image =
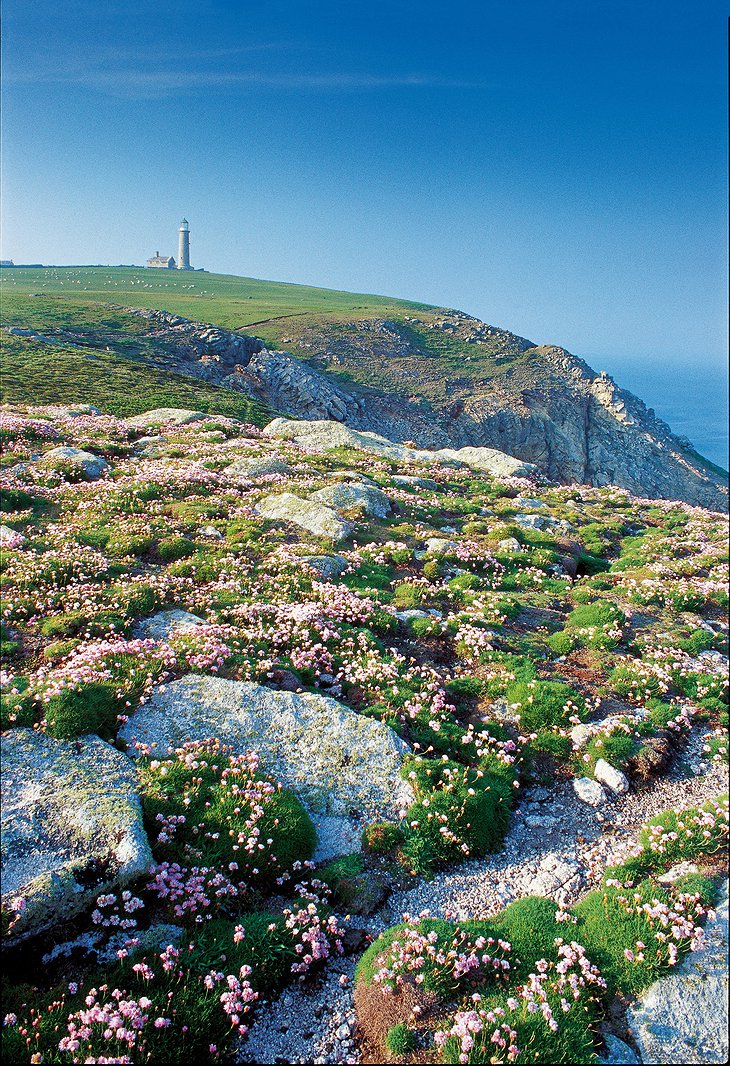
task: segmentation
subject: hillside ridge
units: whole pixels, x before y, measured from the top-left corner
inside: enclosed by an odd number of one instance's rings
[[[35,279],[45,292],[17,294],[9,287],[6,312],[11,331],[32,330],[28,341],[100,347],[249,397],[267,409],[289,416],[338,420],[355,429],[378,432],[398,443],[409,441],[421,448],[491,447],[540,467],[549,478],[562,483],[615,484],[641,496],[680,500],[720,510],[727,508],[727,478],[631,393],[558,345],[539,345],[459,311],[370,296],[304,288],[294,297],[297,286],[207,275],[186,282],[150,277],[151,271],[51,271]],[[206,311],[206,319],[185,317],[178,308]],[[5,398],[19,403],[30,398],[15,388]],[[125,303],[108,302],[113,289]],[[167,307],[132,306],[158,303],[164,297]],[[19,287],[29,289],[33,282],[24,276]],[[257,336],[243,332],[258,326]],[[241,310],[251,300],[249,316]]]

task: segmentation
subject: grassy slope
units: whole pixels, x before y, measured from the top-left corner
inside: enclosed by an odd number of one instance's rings
[[[107,352],[88,353],[67,347],[37,343],[29,339],[11,337],[3,340],[3,365],[0,377],[0,397],[4,403],[54,404],[90,403],[107,413],[127,417],[160,407],[190,408],[218,414],[261,425],[270,420],[272,413],[244,395]]]
[[[3,402],[20,403],[89,402],[118,415],[130,415],[157,406],[191,406],[260,423],[268,417],[264,409],[238,394],[165,371],[140,335],[148,324],[114,311],[109,304],[162,309],[231,329],[249,329],[273,345],[292,321],[342,321],[357,317],[401,315],[409,311],[427,309],[425,305],[379,296],[357,294],[291,284],[204,273],[179,273],[129,267],[65,267],[30,269],[2,269],[2,325],[47,330],[70,328],[98,335],[112,330],[114,354],[96,351],[93,355],[67,347],[41,344],[22,338],[2,336],[3,363],[0,396]]]

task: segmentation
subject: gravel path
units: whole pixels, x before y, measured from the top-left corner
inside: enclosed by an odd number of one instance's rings
[[[512,819],[503,850],[497,855],[465,863],[453,871],[442,872],[430,882],[419,881],[411,890],[395,892],[377,914],[363,921],[372,937],[401,920],[404,913],[415,915],[427,910],[434,916],[463,918],[493,915],[513,900],[538,893],[570,906],[599,879],[604,868],[647,819],[662,811],[696,805],[728,788],[727,768],[700,762],[701,736],[692,735],[686,750],[666,776],[656,780],[651,788],[615,798],[599,809],[589,807],[577,799],[570,782],[560,782],[549,789],[538,787],[526,791]],[[239,1047],[238,1063],[356,1063],[360,1061],[355,1034],[356,1027],[352,993],[355,958],[335,959],[314,982],[291,987],[275,1000],[261,1004],[247,1041]]]

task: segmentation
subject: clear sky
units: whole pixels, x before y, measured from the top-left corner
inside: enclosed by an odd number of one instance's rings
[[[610,357],[692,361],[717,368],[724,359],[726,270],[726,4],[713,0],[450,0],[5,0],[3,256],[24,263],[141,263],[157,250],[176,255],[176,228],[183,214],[190,220],[192,263],[210,270],[412,298],[460,308],[538,342],[557,342],[594,362]]]

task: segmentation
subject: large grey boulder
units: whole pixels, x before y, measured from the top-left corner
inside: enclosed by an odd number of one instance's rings
[[[382,519],[386,518],[390,515],[392,508],[391,502],[386,494],[382,490],[367,484],[338,483],[319,490],[311,495],[310,499],[316,500],[337,510],[357,510],[369,516]]]
[[[348,447],[404,462],[415,461],[466,467],[500,476],[515,476],[528,477],[537,470],[534,464],[522,461],[495,449],[478,447],[465,447],[460,449],[444,448],[436,450],[418,449],[395,443],[377,433],[354,430],[338,422],[326,420],[306,421],[295,421],[277,417],[263,429],[263,433],[266,437],[294,441],[307,448],[324,451],[342,447]]]
[[[186,425],[198,421],[209,418],[206,413],[194,410],[170,408],[158,408],[127,418],[125,422],[136,428],[146,429],[158,425]]]
[[[284,461],[271,456],[264,456],[258,457],[246,457],[238,459],[231,463],[223,472],[225,476],[235,479],[251,479],[261,476],[273,474],[291,474],[291,467]]]
[[[11,941],[22,940],[70,919],[91,904],[98,894],[114,890],[150,869],[152,857],[142,821],[142,811],[136,788],[136,771],[130,758],[95,736],[82,737],[78,742],[62,742],[28,729],[13,729],[2,736],[2,876],[3,908],[21,914],[8,933]]]
[[[354,529],[353,524],[343,519],[331,508],[315,500],[303,499],[291,493],[264,496],[255,507],[255,512],[263,517],[292,523],[318,536],[327,537],[337,541],[345,539]]]
[[[61,446],[52,449],[44,454],[40,462],[42,466],[54,470],[63,470],[70,467],[76,471],[87,480],[97,480],[108,468],[109,464],[101,457],[90,452],[67,446]]]
[[[143,639],[152,639],[160,641],[166,641],[172,637],[191,632],[205,623],[199,616],[178,608],[161,611],[136,623],[133,629],[134,636]]]
[[[154,747],[156,755],[164,755],[188,741],[217,737],[239,752],[258,751],[264,771],[294,791],[314,812],[339,816],[398,819],[414,798],[411,790],[398,773],[408,746],[386,725],[358,714],[331,698],[313,694],[275,691],[254,683],[190,675],[157,689],[148,702],[132,715],[120,734],[131,745],[135,740]]]
[[[627,1022],[644,1064],[703,1063],[726,1063],[728,1059],[728,894],[726,881],[720,902],[716,909],[716,919],[705,924],[706,944],[700,951],[687,956],[674,972],[654,983],[627,1012]]]

